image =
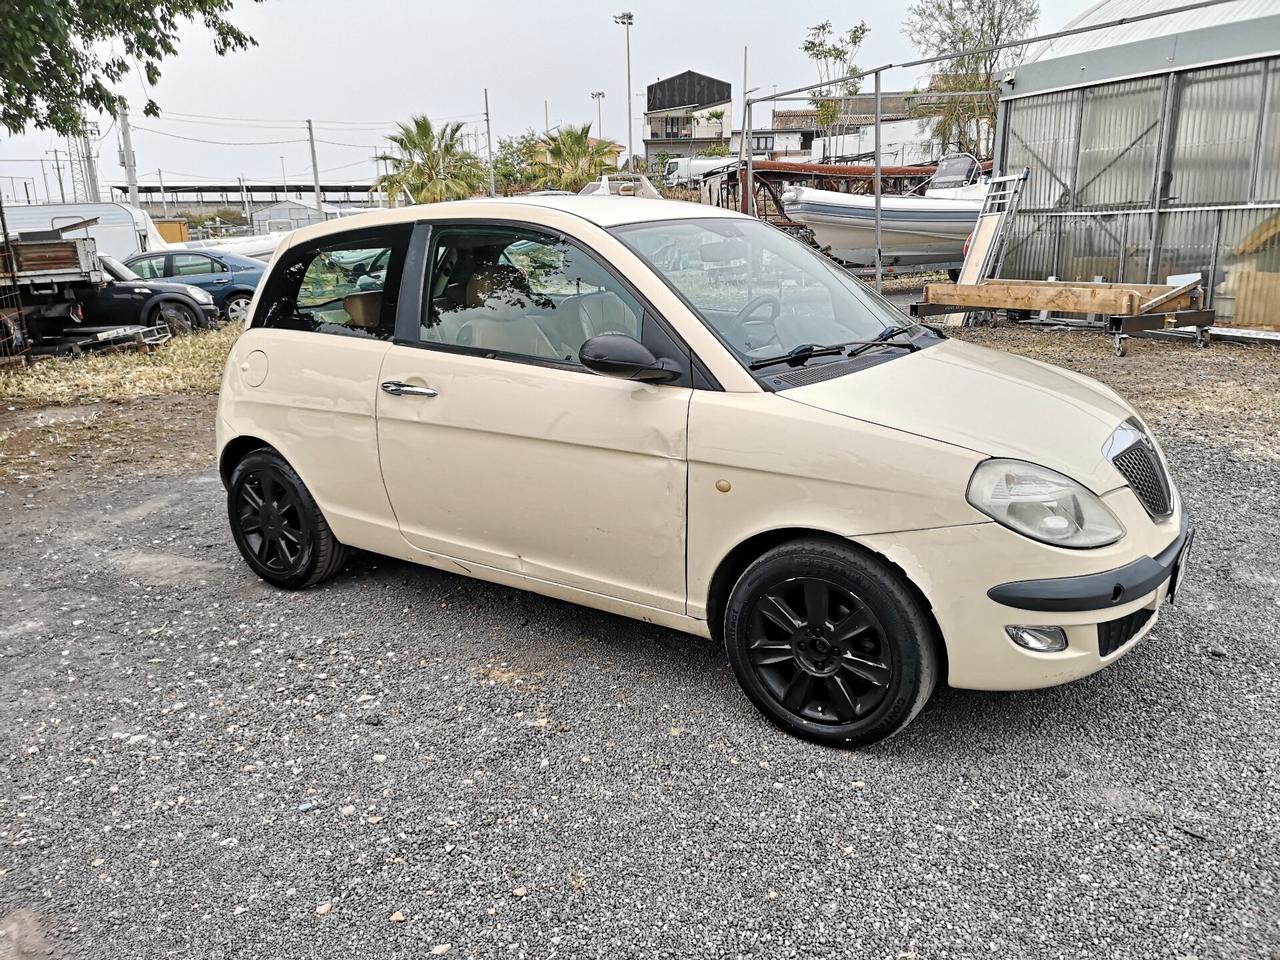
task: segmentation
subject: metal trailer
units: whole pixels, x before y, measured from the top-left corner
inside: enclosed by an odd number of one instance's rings
[[[0,243],[0,303],[15,304],[0,311],[0,331],[10,348],[5,351],[5,361],[24,362],[28,356],[51,355],[77,355],[88,350],[119,349],[150,349],[172,337],[170,325],[163,321],[154,324],[86,325],[79,322],[79,305],[89,294],[109,281],[98,257],[95,240],[84,236],[71,239],[11,239]],[[84,223],[69,224],[70,229],[82,228]]]
[[[1181,285],[1009,280],[990,280],[974,284],[929,283],[924,287],[924,299],[911,304],[909,313],[916,317],[929,317],[964,311],[989,313],[1002,310],[1012,319],[1026,319],[1036,311],[1102,316],[1100,327],[1112,340],[1116,357],[1126,356],[1128,337],[1155,331],[1184,332],[1200,347],[1210,346],[1215,311],[1204,307],[1206,293],[1198,280]]]

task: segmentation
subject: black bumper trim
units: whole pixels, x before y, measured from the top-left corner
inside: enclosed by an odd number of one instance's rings
[[[987,592],[991,600],[1018,609],[1045,612],[1075,612],[1101,610],[1122,605],[1147,595],[1168,579],[1188,536],[1187,520],[1184,513],[1178,536],[1154,558],[1144,556],[1124,566],[1100,573],[1073,577],[1012,582],[995,586]]]

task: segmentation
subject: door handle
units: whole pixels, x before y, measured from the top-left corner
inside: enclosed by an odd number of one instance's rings
[[[226,284],[230,282],[230,278],[220,278],[213,281],[216,284]]]
[[[384,392],[394,396],[404,395],[431,398],[438,396],[438,391],[427,386],[419,386],[397,381],[385,381],[381,383],[381,388]]]

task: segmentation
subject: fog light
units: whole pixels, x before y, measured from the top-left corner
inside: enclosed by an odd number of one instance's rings
[[[1066,649],[1068,644],[1065,632],[1060,626],[1039,626],[1013,625],[1005,627],[1007,634],[1014,643],[1026,649],[1038,652],[1058,652]]]

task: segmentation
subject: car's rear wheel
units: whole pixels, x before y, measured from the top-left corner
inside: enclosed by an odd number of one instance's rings
[[[157,324],[162,321],[167,324],[172,335],[177,336],[184,336],[193,332],[199,324],[199,319],[194,311],[184,304],[173,302],[164,302],[157,307],[153,316],[152,325]]]
[[[772,549],[749,566],[733,588],[726,609],[724,635],[729,660],[746,695],[770,720],[794,735],[830,746],[858,746],[881,740],[901,730],[924,706],[936,683],[939,659],[932,620],[918,599],[889,567],[855,550],[830,540],[797,540]]]
[[[346,561],[346,548],[337,540],[311,495],[293,468],[276,451],[258,450],[248,454],[234,467],[228,487],[228,513],[234,540],[246,562],[262,579],[285,589],[301,589],[323,581],[337,573]]]
[[[237,293],[228,297],[223,308],[228,323],[242,324],[245,320],[253,298],[249,294]]]

